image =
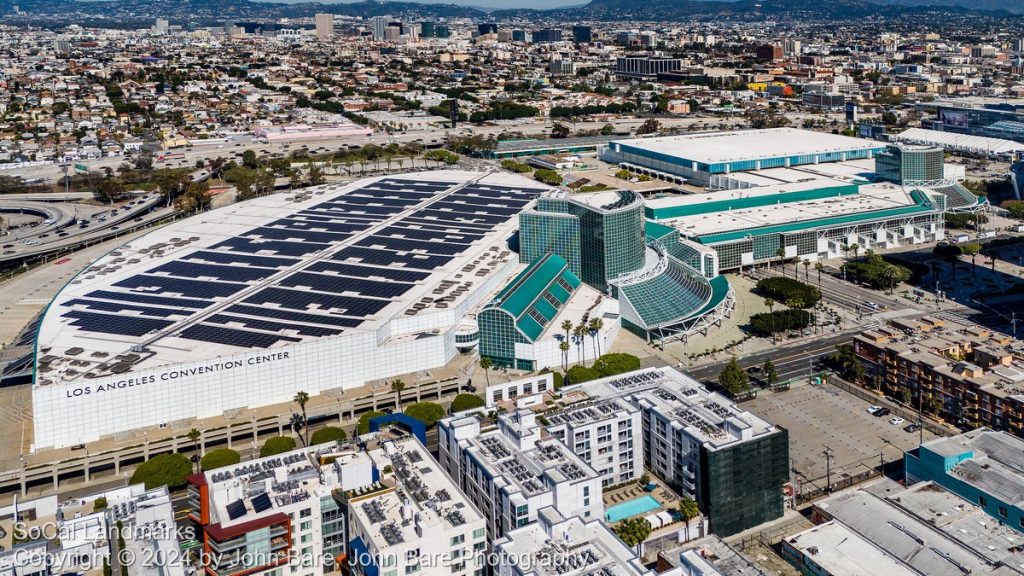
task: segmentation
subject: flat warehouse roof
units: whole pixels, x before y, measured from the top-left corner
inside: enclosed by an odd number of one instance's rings
[[[623,140],[613,142],[636,150],[652,152],[707,164],[715,164],[740,161],[854,151],[875,150],[885,148],[879,142],[839,135],[788,128],[763,129]]]
[[[838,224],[859,220],[922,212],[932,209],[923,205],[910,193],[901,187],[890,184],[861,185],[855,194],[830,194],[826,196],[794,201],[789,200],[799,195],[791,193],[788,199],[786,193],[775,191],[778,202],[772,201],[772,196],[756,198],[762,202],[747,208],[702,212],[659,220],[659,223],[676,227],[685,237],[698,238],[705,244],[733,240],[744,236],[743,230],[761,234],[759,230],[777,232],[797,231],[803,228],[812,229],[834,221]],[[730,195],[757,192],[757,189],[717,193]],[[767,229],[784,225],[785,229]],[[735,201],[755,199],[746,197]]]

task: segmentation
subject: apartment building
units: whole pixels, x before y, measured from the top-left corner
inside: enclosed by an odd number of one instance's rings
[[[207,560],[204,565],[206,576],[246,575],[291,576],[312,576],[324,573],[346,555],[346,503],[343,494],[347,491],[370,488],[378,485],[379,474],[368,454],[345,446],[324,444],[214,470],[190,477],[188,496],[192,519],[202,527],[201,539]]]
[[[382,471],[382,481],[367,492],[348,493],[346,500],[349,511],[351,551],[349,563],[356,576],[484,576],[486,569],[483,554],[487,544],[484,518],[443,471],[425,448],[415,438],[407,437],[401,440],[385,442],[368,453],[375,470]]]
[[[550,506],[565,516],[579,516],[585,520],[602,518],[604,511],[601,488],[601,475],[559,441],[552,438],[541,439],[541,429],[532,410],[523,409],[498,415],[496,423],[488,421],[485,409],[477,409],[446,418],[438,422],[439,458],[442,467],[486,518],[491,542],[514,529],[536,521],[539,510]]]
[[[674,369],[666,367],[636,371],[562,389],[563,396],[576,392],[594,401],[620,400],[634,407],[640,414],[641,435],[639,441],[643,448],[643,461],[646,468],[682,493],[696,500],[704,514],[709,517],[711,531],[721,536],[727,536],[781,516],[783,512],[783,488],[788,479],[788,432],[740,408],[722,395],[710,392],[694,379]],[[553,414],[543,414],[545,419],[558,418]],[[745,482],[736,482],[735,478],[744,478]]]
[[[854,338],[853,349],[865,366],[867,385],[880,389],[885,394],[964,426],[973,428],[985,426],[1024,438],[1024,365],[1014,353],[1014,339],[1009,336],[972,323],[926,315],[893,319],[881,327],[863,332]]]
[[[607,399],[581,403],[560,412],[550,413],[540,417],[547,431],[556,439],[562,442],[601,476],[602,486],[616,485],[638,479],[643,473],[643,437],[641,413],[638,408],[620,398]]]
[[[537,522],[515,529],[493,543],[497,561],[496,576],[641,576],[654,575],[654,571],[645,567],[635,550],[624,544],[606,524],[598,520],[584,520],[578,517],[564,517],[551,507],[539,511]],[[675,567],[662,572],[660,576],[680,576],[684,573],[681,568]]]

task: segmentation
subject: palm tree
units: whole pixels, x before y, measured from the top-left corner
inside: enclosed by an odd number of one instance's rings
[[[896,266],[888,265],[882,269],[880,274],[883,282],[887,289],[889,294],[893,293],[894,289],[900,278],[900,271]]]
[[[480,367],[484,370],[485,374],[485,378],[489,387],[489,371],[493,365],[493,363],[489,357],[481,357],[479,363]]]
[[[198,429],[192,427],[187,434],[187,437],[192,441],[195,453],[193,458],[195,473],[199,472],[198,468],[200,459],[199,455],[200,451],[199,441],[202,434]]]
[[[775,329],[774,324],[775,319],[773,313],[773,308],[776,302],[770,298],[766,298],[764,302],[769,309],[772,322],[772,338],[773,344],[776,343],[776,333]]]
[[[988,256],[990,263],[991,270],[994,272],[995,270],[996,258],[995,253],[993,253]]]
[[[818,260],[814,265],[817,272],[819,288],[819,293],[821,290],[821,273],[824,268],[824,264]]]
[[[582,347],[584,337],[587,332],[587,327],[581,323],[573,328],[573,334],[578,354],[578,363],[584,363],[584,358]]]
[[[394,394],[394,407],[395,411],[401,408],[401,393],[403,389],[406,389],[406,382],[403,382],[401,378],[396,378],[391,381],[391,393]]]
[[[594,340],[596,347],[596,357],[600,357],[601,353],[600,342],[600,331],[603,327],[603,320],[597,316],[589,320],[589,328],[591,332],[591,335]]]
[[[859,244],[855,243],[850,246],[850,248],[854,253],[854,260],[856,260],[858,256],[860,248],[861,248]]]
[[[562,340],[559,345],[559,349],[560,349],[563,355],[563,371],[569,370],[568,369],[567,365],[568,361],[568,353],[570,349],[570,343],[566,340]]]
[[[573,324],[571,320],[565,319],[561,325],[562,330],[565,332],[565,338],[567,342],[569,339],[570,333],[573,328]]]
[[[776,256],[780,259],[780,264],[782,271],[782,275],[785,276],[785,251],[783,248],[779,248],[776,252]]]
[[[308,446],[308,420],[306,410],[306,405],[310,398],[309,394],[303,391],[298,391],[293,400],[293,401],[298,404],[302,413],[303,426],[304,436],[300,435],[300,437],[303,441],[304,446]]]
[[[810,260],[805,258],[806,259],[803,259],[802,263],[805,269],[805,280],[809,282],[809,268],[811,263]]]

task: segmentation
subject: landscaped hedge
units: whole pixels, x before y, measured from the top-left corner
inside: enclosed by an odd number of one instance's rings
[[[328,426],[317,430],[313,433],[310,440],[310,444],[314,445],[338,441],[343,441],[347,438],[347,434],[343,429],[338,427]]]
[[[795,302],[799,302],[799,308],[812,308],[821,298],[821,292],[815,287],[788,277],[772,277],[759,280],[756,286],[757,291],[771,299],[786,305]]]
[[[178,453],[166,453],[157,456],[139,465],[131,476],[131,483],[144,483],[147,490],[166,485],[171,490],[182,488],[186,485],[187,478],[192,471],[192,464],[185,455]]]
[[[455,413],[486,405],[485,404],[485,400],[479,396],[474,394],[464,393],[456,396],[451,405],[451,412]]]
[[[427,428],[432,428],[440,418],[444,417],[445,413],[444,408],[438,404],[431,402],[420,402],[408,406],[404,409],[404,413],[408,416],[423,422]]]
[[[226,448],[219,448],[207,452],[201,459],[200,464],[203,471],[208,471],[236,464],[240,462],[241,458],[239,453],[233,450]]]
[[[750,326],[752,332],[760,336],[770,336],[773,332],[777,333],[795,329],[802,329],[810,325],[812,321],[812,315],[805,310],[795,309],[786,309],[772,312],[755,314],[751,317]]]
[[[288,452],[296,448],[296,442],[294,438],[286,436],[277,436],[267,439],[261,448],[260,453],[260,457],[266,457]]]

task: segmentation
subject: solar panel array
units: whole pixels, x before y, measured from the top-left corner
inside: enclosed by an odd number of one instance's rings
[[[304,337],[333,336],[363,323],[500,225],[516,215],[543,190],[471,183],[445,195],[456,183],[386,178],[295,212],[114,283],[110,289],[97,290],[65,303],[63,317],[71,320],[69,324],[85,331],[139,337],[154,334],[215,305],[236,299],[241,291],[253,292],[232,305],[176,334],[180,338],[251,348],[266,348],[282,342],[298,342]],[[302,266],[302,261],[339,245],[405,212],[404,216],[326,257]]]

